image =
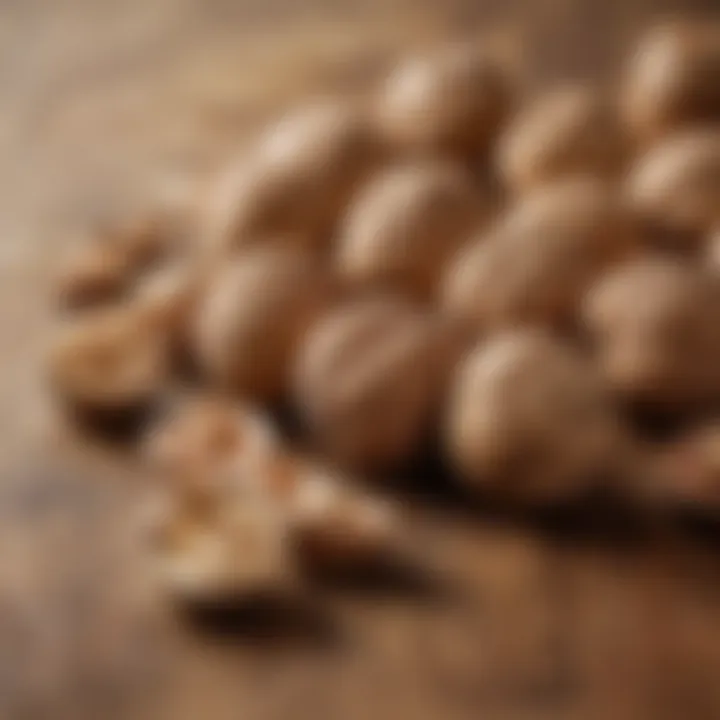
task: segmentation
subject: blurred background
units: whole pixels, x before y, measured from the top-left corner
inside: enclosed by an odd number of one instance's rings
[[[366,87],[403,53],[450,37],[481,36],[522,57],[530,85],[581,77],[610,80],[621,65],[638,30],[660,17],[699,17],[720,10],[715,0],[0,0],[0,604],[0,718],[260,719],[447,718],[693,720],[720,718],[720,562],[713,530],[622,521],[597,533],[591,517],[572,529],[532,525],[510,518],[462,519],[434,507],[418,508],[417,539],[449,575],[462,579],[463,590],[445,597],[402,589],[318,598],[312,614],[336,618],[339,627],[316,632],[312,616],[281,630],[262,626],[252,638],[191,632],[146,596],[136,550],[122,528],[142,480],[126,460],[82,446],[47,425],[38,363],[48,321],[47,281],[61,253],[93,209],[108,203],[133,208],[167,176],[189,183],[199,182],[267,120],[308,95]]]

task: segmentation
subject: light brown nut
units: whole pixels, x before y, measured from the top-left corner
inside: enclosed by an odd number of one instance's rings
[[[714,271],[720,272],[720,226],[710,233],[706,248],[705,257],[706,263],[709,268]]]
[[[215,514],[198,514],[193,507],[169,500],[163,513],[156,516],[154,527],[148,535],[152,567],[162,588],[173,598],[183,603],[206,604],[238,602],[261,595],[282,592],[292,575],[287,519],[277,506],[260,495],[244,496],[241,502],[230,502],[216,508]]]
[[[287,375],[295,348],[312,320],[328,305],[331,289],[327,275],[315,260],[300,251],[287,248],[262,247],[249,249],[238,254],[220,273],[197,308],[192,324],[193,349],[201,368],[215,385],[251,399],[273,401],[278,399],[286,387]]]
[[[375,566],[397,551],[398,518],[390,504],[351,487],[334,473],[310,467],[300,474],[296,489],[290,500],[291,537],[301,562],[315,569],[349,571]]]
[[[382,160],[384,151],[369,122],[362,113],[351,105],[338,102],[319,102],[287,116],[271,129],[248,159],[223,173],[207,207],[205,234],[211,246],[228,249],[283,238],[307,250],[328,244],[335,223],[355,188]]]
[[[279,439],[269,418],[256,409],[215,396],[197,396],[184,399],[166,419],[150,430],[144,446],[144,454],[153,469],[161,475],[177,491],[197,498],[199,502],[232,499],[245,487],[262,486],[267,482],[266,476],[274,465],[279,451]]]
[[[180,249],[179,230],[172,227],[171,218],[159,209],[155,212],[150,212],[136,216],[132,216],[115,226],[106,229],[105,233],[106,237],[105,242],[115,246],[127,253],[133,269],[138,273],[160,262]]]
[[[168,336],[170,351],[175,369],[184,371],[192,369],[191,334],[191,324],[198,306],[217,274],[217,270],[206,263],[204,258],[187,257],[182,259],[171,261],[144,275],[137,283],[132,294],[129,298],[129,303],[141,313],[163,333]]]
[[[593,367],[570,347],[537,331],[507,331],[495,336],[468,355],[458,368],[450,395],[445,436],[447,452],[452,465],[469,487],[528,502],[552,502],[570,499],[582,493],[607,470],[617,455],[620,432],[618,419],[605,388]]]
[[[69,407],[81,414],[114,415],[131,414],[152,404],[162,389],[167,375],[167,339],[141,314],[130,308],[120,307],[93,311],[67,321],[61,325],[51,346],[48,363],[51,388]]]
[[[98,242],[88,242],[72,251],[64,261],[56,279],[58,303],[63,310],[75,310],[97,307],[114,303],[125,296],[135,276],[135,269],[131,257],[124,249],[113,244]]]
[[[402,302],[379,297],[345,305],[323,317],[311,328],[296,359],[294,374],[295,397],[301,416],[318,443],[343,463],[364,469],[393,466],[407,461],[418,448],[432,421],[439,393],[440,377],[448,368],[444,351],[436,348],[437,330],[426,317],[415,312]]]
[[[685,431],[680,435],[669,440],[648,444],[644,449],[641,466],[633,479],[637,483],[639,477],[643,483],[640,488],[643,492],[642,499],[667,508],[683,508],[715,514],[720,510],[720,427],[717,422],[710,421]]]
[[[720,90],[717,79],[720,74],[720,23],[687,23],[668,23],[651,28],[639,41],[626,72],[623,94],[624,116],[629,126],[641,140],[653,140],[680,127],[717,122],[720,118]]]
[[[720,426],[717,422],[696,429],[680,440],[672,444],[667,455],[668,470],[672,470],[676,481],[674,486],[679,496],[684,497],[706,507],[716,509],[720,507]]]
[[[602,178],[612,178],[618,173],[624,161],[626,141],[614,105],[600,91],[580,84],[562,87],[546,92],[521,111],[501,137],[498,152],[498,162],[501,175],[512,190],[521,193],[546,182],[573,175],[586,174]]]
[[[610,383],[621,396],[652,408],[679,411],[698,405],[712,404],[720,399],[720,280],[674,258],[648,257],[624,265],[600,280],[589,293],[584,304],[585,325],[595,339],[601,366]]]
[[[422,153],[445,153],[464,158],[473,158],[485,153],[508,114],[512,105],[514,92],[508,74],[499,63],[482,50],[467,44],[455,44],[434,53],[405,61],[390,75],[378,98],[378,120],[384,134],[399,148]]]
[[[72,249],[59,273],[57,293],[61,308],[73,310],[107,305],[130,297],[136,292],[136,284],[142,281],[146,273],[169,261],[175,265],[179,258],[187,255],[190,248],[189,231],[191,210],[182,203],[190,203],[190,198],[184,195],[171,201],[158,199],[156,206],[141,213],[131,214],[121,219],[103,218],[97,221],[84,243]]]
[[[337,264],[339,275],[351,286],[390,288],[415,299],[428,300],[434,296],[437,282],[445,262],[467,238],[468,234],[490,213],[489,202],[464,171],[452,164],[443,162],[423,162],[393,167],[380,174],[361,191],[352,203],[340,231]]]
[[[652,148],[638,160],[630,175],[627,185],[628,198],[634,210],[653,226],[662,230],[690,234],[689,240],[700,241],[702,235],[720,220],[720,130],[696,130],[670,136]]]
[[[570,179],[544,186],[527,195],[495,226],[462,249],[447,269],[441,291],[441,305],[450,314],[466,320],[480,332],[522,324],[561,326],[574,322],[578,301],[591,282],[609,266],[635,249],[639,241],[634,224],[613,190],[603,183],[588,179]]]

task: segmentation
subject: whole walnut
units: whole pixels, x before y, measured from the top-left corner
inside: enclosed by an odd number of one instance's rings
[[[402,62],[388,78],[378,98],[378,119],[384,134],[396,147],[421,154],[447,154],[463,158],[473,158],[486,152],[512,108],[514,92],[513,83],[504,67],[483,50],[465,43],[449,46],[424,56],[419,56]]]
[[[585,174],[610,179],[619,173],[625,159],[626,141],[616,109],[609,99],[601,92],[585,85],[570,85],[554,89],[541,95],[518,114],[500,139],[498,158],[500,172],[508,186],[518,193],[565,176]]]
[[[221,176],[209,199],[205,220],[207,240],[213,248],[230,249],[278,239],[309,249],[324,247],[329,241],[335,223],[357,185],[382,161],[385,151],[369,120],[352,105],[333,101],[318,101],[285,117],[272,127],[246,159],[230,166]]]
[[[449,399],[445,432],[446,449],[451,463],[468,486],[504,497],[529,502],[552,502],[570,499],[585,491],[604,474],[614,471],[622,445],[622,428],[607,389],[591,363],[569,346],[537,330],[514,330],[500,333],[481,344],[462,361],[454,376]]]
[[[343,464],[362,469],[388,469],[409,460],[426,437],[435,415],[445,378],[460,347],[460,343],[452,329],[414,310],[402,301],[376,296],[344,305],[321,318],[309,332],[296,359],[294,374],[295,399],[302,419],[318,444]]]
[[[630,175],[627,187],[629,200],[633,208],[652,228],[667,231],[668,236],[674,233],[693,246],[702,241],[704,233],[720,221],[720,130],[707,129],[682,132],[668,137],[639,158]]]
[[[654,26],[639,41],[626,71],[623,93],[624,117],[640,141],[653,141],[665,134],[681,127],[717,122],[720,118],[720,88],[717,79],[720,74],[720,23],[675,22]]]
[[[638,258],[618,268],[599,281],[589,293],[584,304],[585,324],[595,341],[601,366],[611,385],[619,395],[634,403],[653,409],[675,412],[715,403],[720,399],[720,279],[680,260],[663,257]]]
[[[578,302],[590,284],[608,267],[636,249],[639,240],[633,220],[612,188],[601,182],[588,179],[568,179],[541,187],[525,196],[496,225],[463,248],[448,267],[441,290],[442,305],[449,314],[462,318],[479,332],[523,324],[534,324],[563,327],[575,321]]]
[[[428,300],[434,296],[438,279],[447,260],[467,238],[471,230],[489,214],[489,202],[463,170],[448,162],[423,162],[393,167],[381,173],[362,189],[351,205],[340,231],[337,258],[338,272],[347,283],[354,286],[390,289],[419,300]]]
[[[322,265],[314,258],[296,249],[284,247],[261,247],[248,249],[236,255],[220,272],[197,307],[192,324],[193,349],[201,369],[216,386],[254,400],[274,401],[279,399],[287,385],[287,374],[297,345],[317,314],[327,306],[331,296],[331,283]]]

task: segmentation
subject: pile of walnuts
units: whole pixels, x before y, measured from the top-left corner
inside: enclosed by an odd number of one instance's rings
[[[179,228],[164,212],[102,234],[71,260],[59,279],[60,320],[49,363],[53,390],[70,415],[90,429],[140,424],[147,431],[140,447],[161,488],[148,531],[148,547],[166,587],[186,599],[216,599],[273,587],[306,566],[348,569],[386,556],[398,540],[394,509],[347,478],[390,475],[437,446],[449,470],[447,482],[463,483],[468,490],[524,503],[564,503],[603,486],[628,493],[640,481],[675,501],[710,503],[720,498],[720,26],[675,25],[653,28],[640,40],[615,89],[566,84],[520,102],[517,79],[480,46],[454,45],[400,64],[370,100],[320,99],[278,121],[243,158],[225,167],[202,200],[196,223]],[[277,427],[279,408],[295,417],[299,432],[290,444]],[[673,432],[653,435],[658,419]]]

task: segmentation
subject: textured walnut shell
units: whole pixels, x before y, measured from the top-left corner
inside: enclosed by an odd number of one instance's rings
[[[250,249],[236,256],[220,273],[197,308],[192,325],[193,347],[202,370],[219,387],[253,399],[278,400],[285,388],[289,366],[296,346],[311,322],[329,301],[329,281],[323,270],[311,257],[293,249],[266,247]]]
[[[621,396],[649,407],[665,410],[682,410],[698,404],[711,404],[720,400],[720,280],[691,266],[673,259],[648,257],[639,259],[617,269],[599,281],[589,294],[584,304],[585,325],[595,339],[600,363],[610,383]]]
[[[214,507],[212,512],[198,512],[197,506],[187,504],[186,500],[170,497],[161,513],[157,513],[147,534],[152,565],[161,587],[177,601],[194,605],[227,604],[282,591],[292,574],[287,521],[276,505],[260,495],[243,497],[242,502],[228,502]]]
[[[672,441],[657,450],[654,465],[655,472],[667,495],[677,503],[684,503],[716,512],[720,505],[720,426],[716,423],[701,426],[690,431],[680,438]]]
[[[159,189],[158,195],[146,208],[128,211],[126,215],[100,218],[96,225],[96,234],[98,241],[125,254],[132,271],[137,275],[166,261],[177,258],[192,249],[197,220],[197,184],[176,186],[166,184]]]
[[[433,297],[444,264],[465,240],[475,225],[489,213],[489,203],[462,170],[450,163],[427,162],[394,167],[380,174],[361,191],[352,204],[341,229],[337,254],[337,266],[340,275],[349,285],[390,289],[424,301]]]
[[[196,309],[216,276],[217,270],[197,258],[184,258],[181,260],[168,263],[146,274],[137,284],[129,300],[130,304],[147,317],[159,330],[168,336],[172,358],[176,369],[184,371],[192,366],[191,337],[191,325]]]
[[[57,282],[57,294],[62,308],[73,310],[103,306],[131,297],[136,290],[136,284],[143,281],[145,274],[153,271],[166,262],[177,264],[177,259],[187,254],[189,243],[187,228],[190,222],[191,210],[179,204],[190,200],[184,196],[171,205],[169,200],[146,212],[111,221],[107,219],[100,221],[86,242],[73,250],[62,266]]]
[[[720,227],[719,227],[711,232],[707,244],[705,254],[706,263],[709,268],[714,271],[720,272]]]
[[[445,434],[447,451],[451,464],[470,487],[529,502],[551,502],[569,499],[580,494],[609,467],[609,462],[617,453],[619,425],[604,385],[592,367],[571,348],[536,330],[503,332],[476,348],[458,367],[450,394]]]
[[[651,140],[683,126],[717,122],[720,118],[720,87],[716,79],[720,76],[720,26],[716,23],[675,23],[654,27],[640,40],[626,71],[623,94],[624,118],[639,138]]]
[[[224,493],[232,497],[240,491],[243,485],[255,485],[275,462],[279,449],[279,439],[271,422],[259,410],[218,397],[200,396],[185,399],[161,422],[151,430],[144,444],[145,456],[154,470],[162,475],[171,486],[195,496],[202,502],[204,498]]]
[[[247,160],[223,173],[210,199],[204,231],[213,247],[234,248],[281,238],[303,248],[318,248],[328,243],[335,223],[355,188],[377,165],[385,154],[382,145],[365,117],[349,105],[325,102],[312,105],[286,117],[270,130]]]
[[[448,267],[441,290],[442,305],[450,314],[464,319],[478,330],[484,331],[521,324],[563,326],[574,321],[578,302],[591,282],[609,266],[633,250],[639,242],[634,224],[612,189],[594,180],[574,179],[561,181],[540,188],[524,197],[497,225],[468,244]]]
[[[513,102],[512,84],[504,68],[484,52],[465,44],[451,46],[433,54],[408,60],[400,64],[387,80],[378,100],[378,120],[385,135],[399,148],[424,153],[447,153],[461,157],[475,157],[486,152],[508,114]]]
[[[659,229],[691,233],[699,241],[703,233],[708,231],[715,223],[720,222],[720,131],[710,130],[698,130],[672,135],[652,148],[638,160],[629,177],[627,190],[630,203],[640,216]]]
[[[310,330],[296,359],[294,376],[295,397],[300,413],[310,432],[322,447],[343,463],[362,468],[383,468],[403,463],[417,450],[431,422],[439,392],[440,376],[447,371],[447,357],[434,346],[438,337],[435,329],[427,318],[414,312],[403,302],[377,298],[357,302],[342,307],[321,318]]]
[[[574,85],[552,90],[542,95],[519,114],[504,133],[499,143],[498,160],[501,175],[508,186],[518,193],[552,180],[571,175],[586,174],[603,178],[616,176],[624,160],[625,138],[614,107],[599,91],[582,85]]]
[[[311,568],[334,571],[350,571],[377,565],[397,550],[398,518],[389,504],[351,487],[336,475],[314,468],[306,469],[299,476],[295,491],[290,500],[291,536],[300,560]]]
[[[114,303],[123,298],[136,274],[136,270],[131,257],[124,249],[113,244],[97,242],[90,242],[76,249],[63,263],[56,280],[58,301],[61,309],[74,310],[97,307]]]
[[[144,316],[127,308],[120,307],[92,312],[65,322],[59,328],[50,351],[49,362],[50,381],[54,390],[71,404],[110,410],[143,404],[156,396],[166,378],[167,368],[167,341]]]
[[[106,242],[117,247],[127,253],[133,268],[138,272],[158,263],[181,249],[180,228],[175,226],[169,209],[162,208],[154,212],[132,217],[114,227],[106,230]]]

